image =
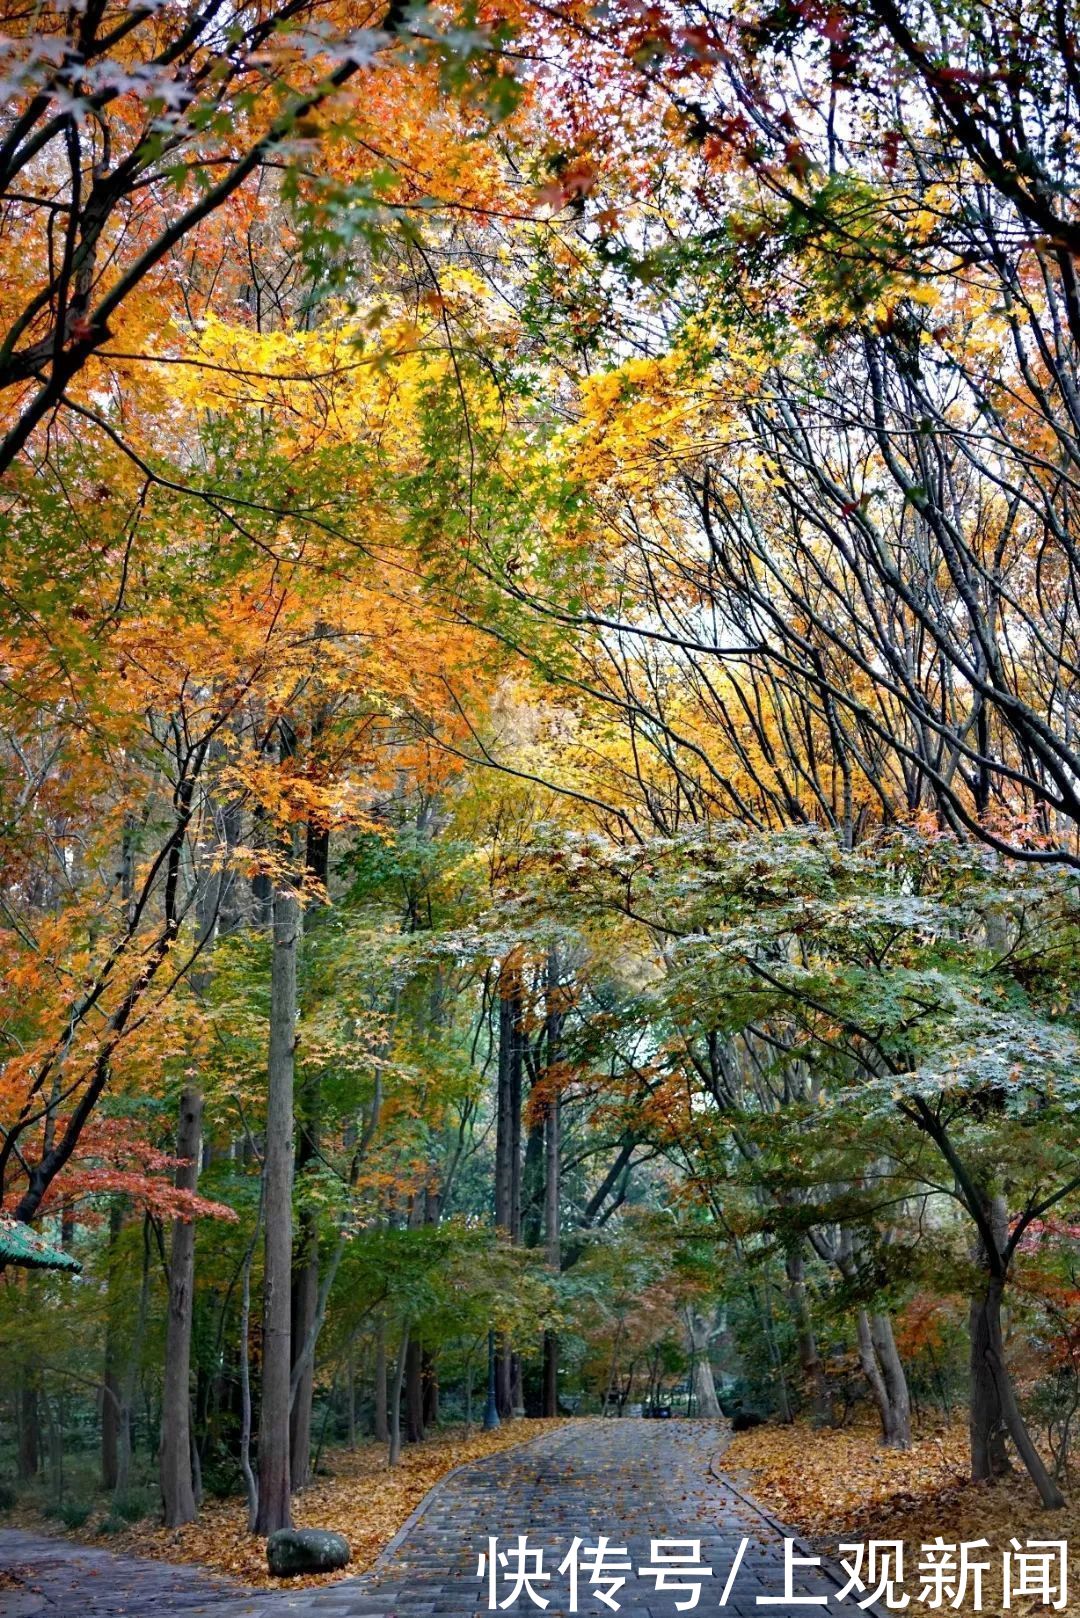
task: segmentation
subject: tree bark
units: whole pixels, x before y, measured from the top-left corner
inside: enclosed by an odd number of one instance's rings
[[[1006,1444],[1006,1431],[999,1393],[990,1358],[991,1326],[986,1310],[988,1282],[974,1288],[969,1307],[969,1426],[971,1474],[973,1481],[988,1481],[1005,1475],[1011,1469]],[[1007,1234],[1007,1209],[999,1196],[986,1202],[986,1207],[996,1246],[1000,1248]],[[990,1280],[992,1256],[980,1239],[974,1247],[975,1262]]]
[[[315,1220],[309,1209],[301,1213],[301,1235],[299,1245],[299,1261],[292,1278],[291,1313],[291,1352],[294,1358],[294,1368],[315,1318],[319,1288],[318,1234]],[[310,1479],[311,1431],[314,1382],[314,1354],[306,1357],[299,1379],[290,1414],[290,1472],[292,1489],[296,1491],[306,1486]]]
[[[300,908],[296,892],[282,879],[275,886],[272,907],[273,940],[266,1141],[263,1166],[265,1239],[264,1256],[263,1359],[258,1451],[259,1495],[256,1531],[265,1535],[291,1525],[291,1489],[290,1466],[293,1103],[297,1001],[297,956],[300,927]]]
[[[405,1385],[406,1441],[410,1443],[420,1443],[424,1437],[424,1411],[421,1346],[417,1340],[410,1339],[405,1360]]]
[[[722,1414],[715,1386],[709,1353],[710,1343],[710,1325],[697,1310],[688,1306],[685,1311],[685,1316],[693,1359],[691,1388],[698,1415],[711,1418],[719,1418]]]
[[[107,1255],[107,1285],[105,1342],[101,1412],[101,1471],[103,1488],[110,1493],[116,1489],[119,1473],[121,1399],[122,1395],[119,1358],[118,1288],[118,1257],[116,1249],[122,1225],[122,1208],[119,1198],[114,1197],[109,1208],[109,1229]]]
[[[388,1463],[392,1468],[399,1463],[401,1446],[401,1408],[403,1383],[410,1344],[410,1324],[406,1322],[399,1347],[391,1395],[389,1446]]]
[[[319,1294],[319,1237],[317,1213],[301,1194],[300,1229],[294,1262],[291,1303],[291,1350],[293,1358],[292,1374],[295,1385],[290,1416],[290,1451],[291,1485],[294,1492],[306,1486],[310,1479],[312,1410],[315,1366],[314,1352],[307,1354],[297,1380],[296,1369],[316,1317]],[[300,1094],[300,1133],[295,1166],[298,1187],[304,1186],[304,1173],[317,1158],[319,1142],[320,1084],[317,1071],[309,1077]],[[308,874],[320,884],[320,896],[309,905],[309,926],[314,926],[326,908],[321,896],[329,880],[330,836],[327,828],[314,822],[308,822],[305,861]],[[316,735],[322,728],[321,721],[316,723]]]
[[[830,1420],[830,1405],[828,1388],[818,1350],[806,1292],[803,1258],[800,1246],[794,1243],[785,1254],[785,1265],[788,1287],[788,1299],[795,1327],[799,1359],[804,1381],[811,1397],[814,1420],[821,1425]]]
[[[387,1367],[385,1323],[381,1318],[376,1329],[374,1365],[373,1416],[373,1436],[377,1442],[388,1443],[389,1437],[387,1387]]]
[[[425,1431],[437,1425],[439,1412],[439,1386],[437,1358],[431,1350],[423,1349],[421,1364],[422,1402],[422,1422]]]
[[[190,1361],[193,1309],[195,1220],[174,1219],[169,1269],[169,1291],[163,1381],[159,1470],[165,1527],[176,1527],[194,1520],[197,1514],[191,1463],[190,1396]],[[177,1155],[182,1161],[176,1171],[175,1183],[179,1190],[194,1192],[197,1186],[201,1145],[202,1095],[191,1087],[181,1093],[176,1147]]]
[[[560,1186],[561,1166],[561,1105],[557,1069],[561,1056],[561,1012],[557,999],[559,969],[556,955],[553,950],[549,955],[547,969],[547,1014],[546,1025],[548,1093],[544,1119],[544,1159],[545,1169],[544,1230],[547,1267],[554,1277],[558,1277],[561,1266]],[[559,1344],[557,1334],[550,1328],[545,1330],[543,1342],[542,1413],[546,1418],[558,1416]]]
[[[906,1450],[911,1448],[911,1403],[905,1370],[896,1343],[891,1320],[887,1314],[879,1312],[872,1315],[869,1322],[872,1342],[883,1376],[888,1405],[888,1420],[885,1431],[885,1442],[888,1447]]]
[[[16,1466],[18,1480],[23,1483],[31,1482],[37,1475],[40,1461],[41,1445],[37,1378],[35,1374],[24,1370],[20,1381],[18,1413],[18,1436]]]
[[[997,1411],[1039,1493],[1043,1506],[1058,1510],[1065,1505],[1064,1497],[1047,1469],[1032,1440],[1020,1410],[1012,1380],[1006,1364],[1001,1322],[1001,1306],[1004,1284],[999,1278],[991,1276],[980,1300],[972,1300],[973,1348],[977,1337],[989,1373],[995,1385],[997,1396]]]

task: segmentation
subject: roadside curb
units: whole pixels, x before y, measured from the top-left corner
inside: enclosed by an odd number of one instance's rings
[[[834,1582],[838,1589],[844,1589],[850,1580],[842,1567],[832,1558],[816,1553],[806,1540],[789,1525],[782,1522],[734,1482],[728,1473],[717,1469],[717,1465],[726,1451],[726,1445],[709,1460],[709,1471],[712,1477],[759,1517],[783,1539],[790,1539],[801,1556],[818,1557],[821,1571]],[[861,1607],[872,1618],[895,1618],[895,1614],[890,1613],[877,1601]]]
[[[434,1483],[365,1571],[351,1579],[338,1581],[337,1588],[372,1577],[387,1568],[398,1548],[451,1481],[471,1468],[495,1459],[500,1455],[514,1453],[541,1442],[552,1434],[522,1435],[520,1440],[485,1455],[461,1462],[447,1472]],[[567,1418],[566,1425],[569,1430],[572,1424],[572,1418]],[[562,1439],[565,1434],[557,1431],[556,1436]]]

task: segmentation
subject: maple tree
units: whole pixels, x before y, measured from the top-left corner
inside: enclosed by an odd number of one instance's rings
[[[153,1469],[167,1527],[187,1530],[212,1492],[262,1534],[289,1522],[327,1444],[370,1430],[400,1480],[448,1408],[472,1425],[490,1371],[500,1419],[686,1398],[698,1410],[836,1426],[868,1399],[886,1448],[919,1453],[921,1404],[969,1401],[973,1476],[999,1478],[1013,1446],[1049,1506],[1062,1502],[1076,1399],[1076,686],[1077,242],[1072,33],[1043,15],[905,3],[350,6],[333,0],[11,11],[4,17],[0,154],[0,668],[0,974],[0,1202],[81,1256],[83,1281],[3,1274],[0,1317],[13,1345],[12,1464],[62,1503],[64,1424],[92,1431],[114,1528]],[[61,1347],[49,1335],[61,1309],[77,1323]]]

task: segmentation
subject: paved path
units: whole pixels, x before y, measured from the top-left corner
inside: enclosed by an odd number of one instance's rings
[[[144,1562],[0,1531],[0,1568],[37,1559],[43,1545],[46,1565],[34,1582],[42,1590],[41,1618],[276,1618],[469,1618],[488,1611],[488,1586],[476,1577],[478,1555],[495,1535],[504,1550],[524,1532],[553,1577],[534,1586],[548,1600],[547,1618],[560,1618],[571,1610],[566,1579],[554,1573],[575,1536],[593,1545],[601,1534],[626,1551],[633,1567],[615,1595],[621,1618],[674,1618],[686,1591],[662,1591],[635,1570],[649,1562],[652,1539],[698,1539],[702,1564],[714,1570],[703,1582],[697,1612],[717,1614],[729,1569],[744,1537],[748,1539],[726,1607],[728,1618],[804,1617],[824,1608],[757,1605],[756,1597],[784,1595],[784,1549],[778,1528],[733,1489],[710,1474],[710,1464],[722,1447],[722,1429],[709,1422],[592,1419],[576,1421],[521,1448],[466,1466],[441,1482],[368,1574],[318,1589],[243,1593],[194,1569]],[[858,1614],[857,1607],[836,1603],[836,1584],[818,1570],[797,1568],[794,1592],[830,1596],[828,1613]],[[597,1618],[611,1611],[581,1576],[578,1609]],[[0,1616],[29,1618],[30,1607],[4,1606],[12,1593],[0,1587]],[[508,1610],[518,1618],[541,1612],[523,1593]],[[92,1579],[75,1558],[101,1559]],[[504,1600],[513,1586],[500,1582],[497,1599]],[[63,1563],[73,1574],[64,1588]]]

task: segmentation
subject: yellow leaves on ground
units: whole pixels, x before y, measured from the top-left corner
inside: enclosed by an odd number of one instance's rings
[[[738,1474],[745,1469],[750,1490],[760,1502],[784,1521],[815,1538],[863,1527],[884,1512],[959,1488],[966,1478],[967,1432],[959,1423],[923,1434],[908,1452],[890,1451],[880,1445],[874,1425],[861,1423],[851,1428],[815,1430],[810,1438],[804,1425],[781,1426],[767,1425],[735,1437],[724,1457],[724,1469]]]
[[[905,1545],[905,1588],[914,1596],[918,1593],[921,1546],[940,1537],[953,1544],[986,1538],[990,1548],[972,1554],[990,1564],[983,1581],[981,1618],[994,1618],[1002,1612],[1002,1556],[1013,1540],[1080,1540],[1080,1502],[1072,1501],[1059,1513],[1042,1509],[1032,1484],[1021,1470],[992,1487],[969,1482],[967,1424],[959,1418],[949,1425],[925,1426],[908,1453],[882,1448],[874,1424],[864,1423],[838,1431],[808,1429],[802,1422],[786,1427],[767,1425],[736,1437],[723,1456],[723,1466],[778,1518],[806,1536],[818,1551],[832,1555],[842,1541],[903,1540]],[[1044,1610],[1020,1596],[1009,1609],[1013,1614]],[[965,1618],[977,1611],[970,1598],[955,1611]]]
[[[354,1451],[344,1449],[329,1451],[324,1459],[331,1476],[319,1477],[293,1500],[294,1524],[341,1531],[351,1544],[352,1560],[347,1570],[303,1579],[274,1579],[267,1574],[264,1537],[248,1533],[243,1500],[204,1501],[199,1522],[174,1531],[147,1520],[108,1540],[109,1549],[171,1562],[199,1564],[250,1585],[273,1588],[329,1583],[364,1572],[436,1482],[453,1468],[529,1441],[564,1424],[562,1419],[513,1421],[492,1432],[454,1427],[419,1445],[403,1447],[400,1463],[395,1469],[388,1468],[385,1446],[366,1441]],[[93,1520],[78,1537],[94,1540]]]

